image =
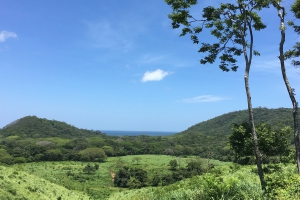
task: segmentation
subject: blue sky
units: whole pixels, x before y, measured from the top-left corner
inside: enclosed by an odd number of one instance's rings
[[[167,16],[172,10],[163,0],[142,1],[138,0],[92,0],[88,1],[78,0],[49,1],[31,0],[26,1],[8,0],[0,0],[0,110],[0,127],[25,116],[32,115],[42,118],[53,119],[66,122],[80,128],[105,130],[182,131],[195,124],[229,112],[246,109],[247,105],[243,76],[244,70],[244,63],[241,56],[238,72],[222,72],[218,67],[218,63],[210,65],[200,65],[199,60],[204,56],[196,52],[199,46],[193,44],[188,37],[179,37],[180,30],[173,30]],[[280,36],[279,23],[276,11],[272,8],[262,12],[262,17],[268,28],[260,32],[255,32],[255,49],[260,50],[261,56],[254,58],[250,76],[250,87],[252,95],[253,107],[262,107],[275,108],[292,106],[281,75],[278,57],[278,48]],[[300,73],[286,61],[289,80],[297,94],[300,90]],[[300,38],[288,27],[287,34],[286,49],[290,48]],[[203,6],[207,6],[212,1],[204,0],[191,10],[193,14],[199,14]],[[203,42],[213,41],[209,34],[203,34]],[[288,13],[287,19],[293,19],[292,13]],[[287,0],[284,5],[290,5],[293,1]]]

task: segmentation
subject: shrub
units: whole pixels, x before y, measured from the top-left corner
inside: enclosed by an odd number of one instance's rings
[[[85,149],[79,152],[80,158],[80,160],[85,161],[95,161],[102,162],[106,160],[107,158],[107,157],[103,149],[99,148],[88,148],[86,149]]]

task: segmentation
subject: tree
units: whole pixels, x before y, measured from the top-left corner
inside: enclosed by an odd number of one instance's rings
[[[45,159],[49,161],[59,161],[63,160],[63,156],[64,156],[61,150],[62,149],[50,149],[46,151],[44,155]]]
[[[140,157],[135,157],[131,160],[134,162],[135,160],[137,165],[138,165],[140,160],[142,160],[142,158]]]
[[[178,160],[174,159],[169,162],[170,170],[174,171],[174,169],[175,171],[178,165],[177,161]]]
[[[144,186],[145,186],[147,178],[147,172],[141,169],[137,168],[130,168],[126,166],[125,166],[119,170],[116,174],[114,180],[114,184],[115,186],[127,188],[127,187],[132,188],[140,188]]]
[[[300,152],[299,131],[298,110],[298,102],[296,101],[294,89],[291,86],[289,82],[288,78],[286,74],[285,61],[286,58],[296,57],[300,55],[299,51],[300,47],[300,43],[296,44],[296,48],[293,50],[288,51],[286,54],[284,53],[285,33],[285,17],[286,13],[285,8],[284,6],[281,6],[280,1],[274,1],[273,4],[275,8],[276,8],[278,12],[278,16],[280,19],[280,28],[281,38],[279,46],[279,53],[280,55],[278,57],[280,61],[282,76],[292,103],[293,109],[294,131],[294,138],[296,154],[296,160],[298,172],[299,175],[300,173]],[[292,7],[292,11],[294,11],[296,17],[300,18],[300,10],[299,12],[300,1],[296,0],[293,6]],[[299,35],[300,33],[300,27],[298,26],[294,26],[295,30]],[[299,61],[294,61],[294,65],[300,65]],[[298,45],[298,50],[297,48]]]
[[[129,188],[140,188],[145,186],[146,185],[147,175],[147,171],[144,170],[139,168],[132,168],[134,169],[130,169],[130,173],[132,178],[131,179],[131,180],[135,180],[135,181],[131,183],[130,181],[129,183]]]
[[[166,149],[165,149],[164,153],[167,155],[174,155],[174,151],[170,148]]]
[[[220,60],[219,68],[224,71],[227,72],[231,70],[235,72],[238,68],[236,56],[244,55],[245,65],[245,70],[244,79],[247,98],[248,109],[250,125],[254,144],[257,167],[262,189],[265,190],[265,183],[261,160],[261,155],[259,150],[253,115],[250,89],[249,84],[249,74],[253,55],[259,55],[259,53],[253,49],[254,38],[253,33],[254,30],[258,31],[263,29],[266,27],[262,22],[260,16],[256,13],[263,8],[268,7],[270,2],[266,0],[237,0],[235,4],[231,3],[221,3],[220,7],[216,8],[212,6],[204,7],[202,14],[202,19],[197,19],[190,14],[189,9],[192,6],[197,4],[197,0],[165,0],[167,4],[171,6],[173,11],[172,14],[168,15],[172,22],[172,28],[178,28],[183,25],[181,36],[188,34],[191,34],[191,39],[195,44],[199,44],[198,34],[202,32],[205,29],[209,29],[212,36],[219,40],[215,43],[210,44],[203,41],[198,52],[206,54],[204,58],[200,60],[200,64],[211,64],[215,62],[217,58]],[[199,23],[193,27],[192,25]]]
[[[114,148],[110,146],[105,146],[101,147],[105,152],[106,155],[109,156],[114,156]]]
[[[80,160],[85,161],[95,161],[102,162],[106,160],[107,156],[105,154],[104,150],[100,148],[88,148],[86,149],[85,149],[79,152],[80,158]]]
[[[250,159],[249,155],[250,156],[253,155],[253,141],[251,138],[251,128],[249,124],[245,122],[246,123],[238,124],[233,124],[232,132],[229,138],[230,147],[234,152],[234,157],[235,155],[234,161],[239,163],[242,164],[248,164]]]
[[[89,164],[88,164],[84,167],[83,171],[84,173],[91,174],[95,172],[95,171],[99,169],[99,164],[97,168],[96,164],[94,167]]]
[[[188,172],[189,176],[191,176],[200,175],[205,172],[205,170],[203,166],[203,162],[200,160],[193,159],[195,160],[191,160],[187,165],[186,169],[189,173]]]
[[[267,124],[261,123],[256,128],[258,136],[258,145],[261,152],[267,160],[272,156],[279,156],[280,158],[283,156],[288,156],[289,152],[290,152],[288,139],[291,134],[291,127],[285,127],[279,130],[275,131]],[[235,161],[241,164],[249,164],[250,159],[253,155],[254,145],[251,139],[251,131],[250,126],[247,122],[240,124],[234,124],[232,129],[233,131],[229,138],[230,147],[234,151]]]
[[[125,188],[129,186],[127,185],[130,179],[130,171],[129,167],[125,166],[119,170],[116,174],[114,180],[114,185],[118,187],[123,187]]]
[[[290,152],[289,145],[289,140],[292,131],[290,127],[284,127],[279,130],[273,130],[269,125],[262,123],[257,126],[257,132],[259,139],[259,145],[260,149],[267,158],[271,157],[272,156],[279,156],[280,158],[283,156],[288,156],[289,152]]]
[[[300,42],[296,42],[292,50],[288,50],[285,54],[286,59],[294,58],[299,57],[300,57]],[[294,14],[294,17],[298,19],[300,19],[300,0],[296,0],[293,5],[292,4],[291,10]],[[295,32],[298,34],[300,34],[300,27],[299,25],[295,25],[293,21],[288,21],[288,24],[293,27]],[[298,60],[292,60],[292,65],[294,65],[296,67],[300,67],[300,61]]]

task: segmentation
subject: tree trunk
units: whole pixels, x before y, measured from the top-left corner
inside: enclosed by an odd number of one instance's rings
[[[278,57],[280,61],[281,67],[282,76],[288,92],[290,98],[293,106],[293,111],[294,131],[294,139],[296,154],[296,160],[298,172],[299,175],[300,173],[300,151],[299,136],[299,132],[298,111],[298,104],[295,97],[294,90],[290,85],[289,81],[286,74],[285,64],[284,59],[285,61],[283,48],[285,41],[285,24],[284,26],[285,21],[284,17],[286,13],[285,12],[285,8],[278,3],[279,4],[275,4],[275,8],[276,7],[278,11],[278,15],[280,19],[281,40],[279,46],[279,50],[280,54]]]
[[[257,166],[259,178],[260,178],[261,186],[262,190],[266,191],[265,190],[266,188],[265,184],[264,175],[262,167],[262,157],[259,150],[257,136],[255,128],[254,120],[253,116],[253,112],[252,107],[250,90],[248,81],[249,71],[250,66],[249,65],[246,69],[244,78],[245,82],[245,86],[247,97],[248,108],[249,118],[251,128],[251,132],[253,137],[254,146],[254,150],[256,159]]]
[[[241,10],[244,15],[244,19],[243,28],[241,33],[241,37],[243,46],[243,51],[246,64],[244,77],[246,93],[247,97],[248,110],[249,116],[249,120],[251,128],[251,132],[253,139],[254,147],[254,151],[256,159],[256,162],[262,190],[265,192],[266,188],[262,166],[262,157],[259,150],[257,135],[255,129],[254,119],[253,114],[251,96],[249,85],[249,75],[251,64],[253,52],[253,40],[254,42],[251,23],[247,20],[247,13],[244,9],[243,5],[239,5]],[[248,45],[246,41],[246,33],[245,35],[247,28],[249,31],[250,40],[249,51],[249,56],[248,58],[247,47]]]

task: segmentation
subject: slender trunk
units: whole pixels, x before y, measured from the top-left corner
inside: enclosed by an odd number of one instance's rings
[[[241,37],[243,45],[243,51],[246,64],[245,72],[244,76],[245,86],[247,98],[248,109],[250,126],[251,126],[251,131],[253,139],[254,147],[254,151],[256,159],[256,162],[262,190],[264,191],[266,190],[266,186],[264,178],[264,175],[262,167],[262,157],[259,149],[257,136],[255,128],[253,113],[252,106],[251,95],[249,85],[249,75],[251,64],[253,52],[253,35],[251,23],[247,20],[247,14],[243,7],[244,6],[240,6],[241,11],[244,15],[244,21],[243,25],[244,25],[241,33]],[[249,57],[248,57],[246,37],[246,33],[245,35],[247,28],[249,31],[250,40],[249,51]]]
[[[278,57],[280,61],[281,67],[282,76],[288,92],[290,98],[293,106],[293,111],[294,131],[294,139],[296,154],[296,160],[297,164],[298,174],[300,174],[300,153],[299,132],[298,111],[298,104],[296,100],[293,88],[291,88],[286,72],[284,58],[284,52],[283,48],[285,41],[285,24],[284,26],[285,20],[284,18],[285,14],[285,8],[278,3],[275,5],[278,11],[278,15],[280,19],[280,23],[281,39],[279,46],[279,50],[280,54]]]
[[[258,144],[257,134],[256,133],[253,115],[252,104],[251,99],[251,95],[249,85],[249,72],[250,66],[246,67],[244,79],[245,83],[245,87],[247,96],[248,109],[250,125],[251,127],[251,131],[253,138],[254,145],[254,149],[256,160],[259,178],[260,178],[261,186],[262,190],[266,191],[265,190],[266,188],[265,184],[264,175],[262,167],[262,156],[261,156]]]

